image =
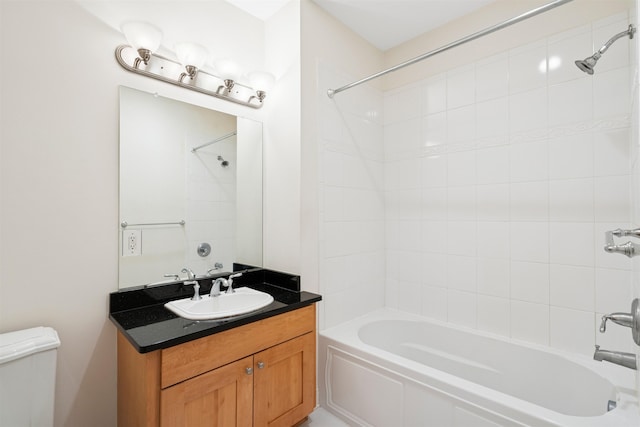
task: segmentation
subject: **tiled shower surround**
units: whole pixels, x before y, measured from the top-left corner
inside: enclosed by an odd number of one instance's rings
[[[630,351],[633,347],[628,328],[612,327],[603,335],[596,331],[602,313],[629,310],[632,297],[632,264],[625,256],[603,252],[604,230],[631,227],[631,196],[631,92],[630,43],[626,38],[615,43],[599,62],[593,77],[579,71],[572,61],[586,57],[615,34],[627,29],[630,17],[622,13],[454,69],[382,94],[371,87],[359,87],[320,102],[321,237],[321,289],[325,302],[320,327],[328,327],[383,305],[492,333],[590,356],[596,343],[615,350]],[[321,85],[335,88],[346,81],[325,65],[320,66]]]

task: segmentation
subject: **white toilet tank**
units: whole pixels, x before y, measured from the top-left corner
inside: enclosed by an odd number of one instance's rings
[[[49,327],[36,327],[28,329],[0,334],[0,426],[7,427],[19,426],[48,427],[53,426],[55,381],[57,349],[60,345],[60,341],[55,330]]]

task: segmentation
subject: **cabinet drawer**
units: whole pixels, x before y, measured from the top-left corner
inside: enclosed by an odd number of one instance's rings
[[[161,359],[161,388],[165,388],[242,358],[249,354],[253,354],[293,338],[315,330],[316,317],[314,304],[306,307],[265,319],[166,349],[162,350]]]

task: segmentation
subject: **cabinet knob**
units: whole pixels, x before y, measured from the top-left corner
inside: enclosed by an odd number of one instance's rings
[[[263,369],[265,366],[264,362],[258,362],[257,365],[258,369]]]
[[[245,368],[245,371],[247,375],[251,375],[253,372],[253,368],[249,367]]]

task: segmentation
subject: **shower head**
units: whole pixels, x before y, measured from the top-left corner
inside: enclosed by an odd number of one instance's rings
[[[595,54],[583,60],[576,60],[575,63],[578,68],[582,71],[590,75],[594,75],[594,68],[601,56],[601,55],[596,52]]]
[[[615,35],[596,52],[592,55],[582,60],[576,60],[575,63],[578,68],[582,71],[590,75],[594,75],[594,68],[598,61],[601,57],[609,48],[615,41],[622,37],[627,36],[632,39],[636,30],[636,29],[633,25],[629,25],[628,29],[622,32]]]
[[[229,162],[225,160],[224,159],[221,155],[218,155],[217,159],[220,161],[221,161],[221,166],[223,167],[227,167],[229,164]]]

